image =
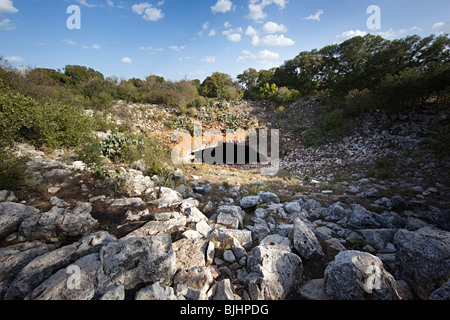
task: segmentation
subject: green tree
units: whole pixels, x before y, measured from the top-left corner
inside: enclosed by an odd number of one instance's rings
[[[73,85],[77,85],[81,83],[83,83],[96,79],[100,80],[104,80],[104,77],[102,73],[91,68],[83,67],[85,66],[71,65],[67,65],[65,68],[65,74],[68,78],[68,84]]]
[[[232,78],[228,75],[220,72],[216,72],[209,76],[205,79],[200,89],[201,94],[208,97],[213,98],[223,98],[226,94],[228,87],[232,86],[233,84]]]

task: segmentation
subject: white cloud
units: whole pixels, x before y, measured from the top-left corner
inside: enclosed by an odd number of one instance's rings
[[[281,10],[285,8],[287,1],[288,0],[250,0],[249,6],[249,10],[250,12],[246,17],[246,18],[251,20],[260,21],[266,18],[267,14],[263,11],[266,6],[274,4],[278,6]]]
[[[0,20],[0,30],[7,31],[13,30],[16,28],[10,25],[11,21],[12,20],[4,18],[6,19],[4,19]]]
[[[4,12],[5,13],[16,13],[20,11],[13,6],[13,1],[9,0],[0,0],[0,14]]]
[[[367,35],[367,33],[366,31],[356,30],[351,30],[344,32],[341,34],[336,36],[335,39],[335,43],[341,43],[347,40],[356,36],[363,36]]]
[[[208,56],[201,60],[201,62],[206,63],[214,63],[216,61],[216,57],[214,56]]]
[[[22,57],[18,56],[9,56],[11,57],[6,57],[5,60],[7,60],[9,62],[21,62],[25,60]]]
[[[148,21],[157,21],[163,18],[164,16],[161,9],[153,8],[147,8],[149,9],[145,9],[144,13],[143,18],[144,19]]]
[[[276,61],[279,57],[279,54],[268,50],[263,50],[256,53],[253,53],[247,50],[243,50],[245,51],[242,51],[243,55],[237,58],[237,62],[249,64],[251,63],[254,64],[254,63],[258,64],[274,66]]]
[[[99,50],[102,48],[97,44],[93,44],[92,46],[88,46],[84,45],[81,47],[84,49],[90,49]]]
[[[215,29],[211,29],[208,35],[210,37],[217,35],[216,34],[216,30]]]
[[[84,6],[89,7],[96,7],[98,6],[94,4],[90,4],[86,1],[88,0],[77,0],[78,3]]]
[[[323,8],[322,10],[321,8],[316,14],[312,15],[309,16],[304,18],[304,20],[309,20],[320,21],[320,17],[324,12]]]
[[[376,33],[379,35],[384,38],[389,40],[394,39],[397,35],[395,31],[391,28],[387,31],[383,32],[381,31]],[[400,33],[404,33],[402,29],[400,32]]]
[[[295,45],[295,41],[289,38],[287,38],[283,35],[268,35],[262,38],[260,38],[260,37],[256,35],[252,37],[252,45],[255,46],[271,46],[280,47],[291,46]]]
[[[124,63],[128,63],[131,64],[132,63],[132,59],[129,58],[129,57],[125,57],[120,60]]]
[[[446,33],[450,33],[450,21],[446,21],[448,22],[440,22],[433,24],[432,29],[434,30],[435,34],[440,35]]]
[[[134,4],[132,7],[132,11],[137,14],[140,15],[142,15],[144,13],[145,9],[152,7],[153,6],[149,3],[145,2],[146,3]]]
[[[165,49],[161,48],[155,48],[151,46],[146,46],[148,47],[142,46],[141,45],[140,50],[147,51],[162,51]]]
[[[439,22],[434,24],[433,23],[432,29],[436,29],[441,28],[446,24],[443,22]]]
[[[228,40],[232,41],[233,42],[237,42],[241,41],[241,35],[243,31],[241,27],[238,27],[240,28],[226,30],[221,33],[226,36],[227,36]]]
[[[106,0],[109,7],[114,7],[114,2],[111,0]]]
[[[161,9],[154,8],[151,3],[145,2],[144,3],[136,4],[132,6],[132,11],[138,15],[142,15],[142,18],[148,21],[157,21],[163,18],[164,16]],[[164,2],[160,3],[157,3],[162,5],[163,3]]]
[[[224,27],[227,28],[231,28],[232,25],[231,24],[229,21],[227,21],[224,23]]]
[[[178,52],[183,51],[181,50],[185,49],[186,46],[182,45],[184,46],[177,46],[176,45],[168,47],[168,49]]]
[[[262,30],[265,34],[269,34],[281,32],[281,33],[286,32],[287,32],[287,28],[282,24],[278,24],[274,22],[267,22],[267,23],[263,25]]]
[[[76,45],[76,42],[73,41],[69,39],[63,39],[62,41],[67,44],[72,45]]]
[[[256,30],[251,26],[247,26],[249,27],[246,29],[245,35],[250,36],[254,36],[258,34]]]
[[[381,36],[386,39],[390,40],[398,38],[403,36],[406,34],[415,33],[424,31],[423,29],[416,26],[414,26],[408,29],[403,29],[396,31],[392,28],[386,31],[380,31],[376,33],[376,34]]]
[[[230,0],[218,0],[216,4],[213,6],[211,6],[211,9],[214,14],[219,12],[221,13],[225,13],[232,10],[233,4]]]

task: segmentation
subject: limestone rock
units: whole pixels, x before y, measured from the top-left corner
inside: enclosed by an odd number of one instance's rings
[[[402,274],[405,280],[410,284],[417,295],[423,299],[428,299],[431,293],[442,285],[448,278],[450,267],[450,233],[445,231],[428,228],[423,228],[413,232],[403,229],[399,230],[396,234],[393,241],[397,248],[396,255],[396,259],[400,264]]]
[[[275,247],[268,245],[255,247],[252,251],[252,258],[249,263],[252,272],[248,277],[248,287],[250,295],[253,300],[284,300],[295,286],[300,282],[303,270],[302,260],[299,256],[285,250],[281,250]]]
[[[338,254],[325,270],[326,291],[327,295],[336,300],[399,300],[396,286],[396,282],[392,275],[385,270],[380,259],[368,253],[356,251],[343,251]]]
[[[310,227],[307,226],[302,220],[297,218],[294,224],[294,246],[300,254],[301,257],[307,260],[319,258],[324,256],[321,246],[316,236]]]
[[[33,207],[20,204],[12,202],[2,202],[0,205],[0,240],[6,237],[13,232],[16,231],[23,220],[33,215],[37,215],[39,212],[39,210]]]

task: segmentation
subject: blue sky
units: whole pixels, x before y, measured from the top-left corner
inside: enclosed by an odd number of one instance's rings
[[[423,37],[431,34],[450,33],[450,0],[335,0],[331,1],[275,0],[85,0],[0,0],[0,54],[13,65],[60,69],[69,64],[85,65],[100,71],[106,76],[114,75],[126,79],[134,77],[141,78],[154,74],[164,76],[167,80],[202,79],[216,71],[227,73],[234,78],[247,68],[266,69],[281,65],[285,60],[294,58],[299,52],[337,43],[356,35],[379,34],[389,39],[400,38],[414,33]],[[369,5],[377,5],[381,11],[381,30],[370,30],[366,22],[371,15],[366,12]],[[81,29],[67,29],[67,21],[71,15],[67,13],[67,8],[72,5],[80,7]]]

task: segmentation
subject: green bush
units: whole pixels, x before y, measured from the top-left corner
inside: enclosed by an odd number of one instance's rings
[[[98,138],[94,137],[90,137],[83,143],[78,147],[77,151],[78,159],[86,164],[89,168],[96,169],[101,168],[104,162],[104,159],[102,153],[102,145]]]
[[[364,114],[368,111],[373,108],[375,101],[373,95],[369,89],[358,90],[356,89],[349,92],[349,94],[345,97],[344,108],[344,115],[347,117],[357,117]]]
[[[327,114],[326,114],[322,122],[322,125],[326,132],[330,133],[332,135],[337,135],[343,131],[344,127],[344,114],[342,110],[336,110],[332,112]]]
[[[409,68],[403,71],[398,75],[387,75],[377,88],[377,95],[380,103],[379,107],[388,112],[398,112],[412,106],[419,104],[424,104],[426,100],[430,97],[431,91],[429,80],[424,72],[418,69]]]
[[[0,140],[12,142],[20,140],[29,142],[37,146],[41,146],[45,145],[51,148],[68,147],[75,147],[90,135],[90,129],[91,119],[85,115],[83,110],[78,107],[69,105],[59,106],[51,103],[41,104],[35,100],[15,92],[8,92],[0,97]]]
[[[17,157],[9,150],[2,145],[0,155],[0,190],[9,190],[14,191],[25,186],[26,184],[26,178],[25,174],[26,166],[26,159],[22,157]]]

